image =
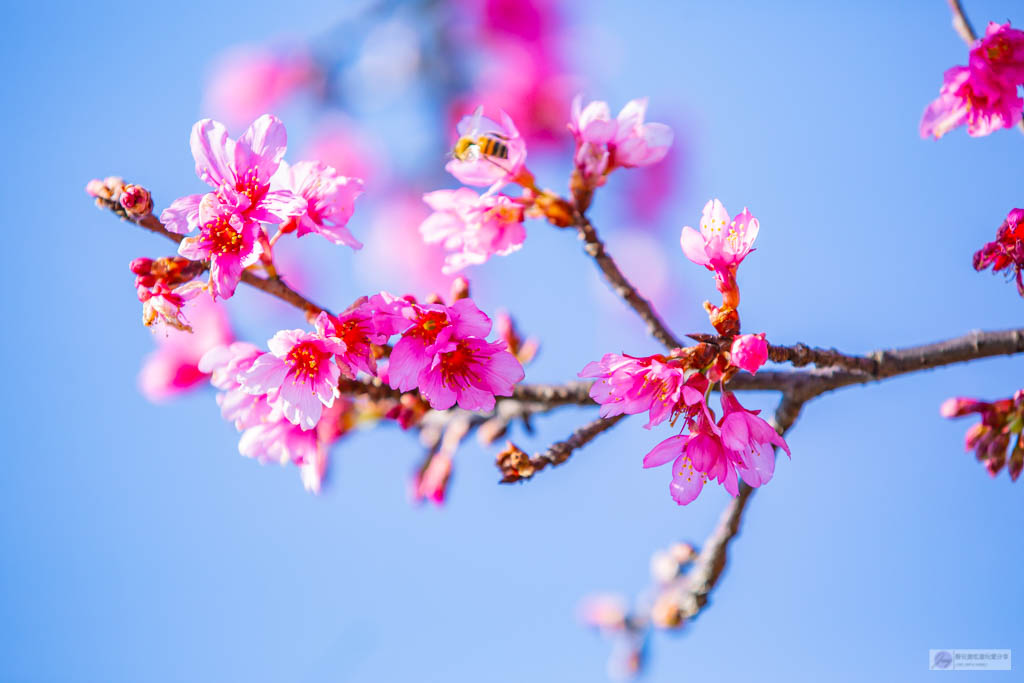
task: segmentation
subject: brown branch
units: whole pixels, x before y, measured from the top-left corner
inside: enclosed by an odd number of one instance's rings
[[[498,465],[504,476],[500,483],[509,483],[531,478],[533,474],[549,466],[559,466],[569,459],[574,451],[582,447],[623,419],[626,415],[618,415],[612,417],[596,419],[576,429],[569,438],[551,445],[548,449],[529,458],[521,451],[513,446],[499,454]]]
[[[649,301],[642,297],[637,290],[622,273],[614,259],[610,256],[592,224],[586,216],[578,211],[576,221],[579,238],[584,242],[584,249],[594,260],[614,292],[629,304],[647,324],[648,332],[668,349],[674,349],[684,344],[671,332],[654,310]]]
[[[768,390],[780,391],[784,394],[775,415],[776,424],[787,431],[792,426],[804,404],[818,396],[842,387],[873,382],[922,370],[999,355],[1010,355],[1024,352],[1024,328],[999,331],[974,331],[965,335],[935,343],[897,349],[876,351],[863,356],[849,356],[833,350],[811,349],[802,344],[795,347],[774,347],[778,349],[802,349],[792,353],[808,362],[819,361],[832,363],[832,367],[793,371],[760,371],[754,375],[744,372],[739,373],[727,382],[727,389],[737,391]],[[519,385],[510,400],[531,401],[546,405],[597,405],[589,396],[590,382],[574,382],[564,385]],[[531,478],[535,472],[550,464],[560,464],[569,458],[564,449],[569,442],[558,442],[545,452],[531,458],[521,467],[526,474],[509,478],[510,469],[500,466],[507,482]],[[602,424],[602,420],[595,420],[577,431],[593,429]],[[560,458],[557,463],[546,462],[552,455]],[[834,363],[861,369],[852,370]]]
[[[287,285],[280,278],[262,278],[248,270],[244,270],[241,276],[241,281],[255,288],[263,291],[288,303],[309,315],[315,315],[326,310],[310,301]],[[126,220],[152,232],[163,236],[179,244],[185,237],[169,231],[153,213],[137,219],[125,216],[116,202],[97,197],[97,203],[101,204]],[[202,261],[204,270],[208,270],[210,264],[206,261]]]

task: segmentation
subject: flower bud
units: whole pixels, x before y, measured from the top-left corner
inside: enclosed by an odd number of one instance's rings
[[[656,582],[664,584],[669,583],[678,576],[680,568],[680,564],[670,552],[666,551],[658,551],[651,556],[650,565],[650,572],[652,577]]]
[[[148,190],[140,186],[132,184],[128,184],[123,187],[119,201],[121,206],[125,211],[128,217],[135,219],[143,217],[151,213],[153,207],[151,195]]]
[[[734,340],[730,352],[732,364],[753,374],[768,360],[768,346],[765,340],[765,333],[755,335],[741,335]]]
[[[704,306],[709,316],[710,321],[715,329],[721,336],[730,337],[738,335],[740,331],[740,321],[738,313],[735,308],[727,306],[720,308],[709,303],[705,302]]]
[[[531,462],[528,454],[521,450],[510,441],[508,441],[505,449],[497,454],[496,462],[504,476],[502,482],[513,482],[523,478],[529,478],[535,472],[535,468]]]
[[[468,279],[462,276],[458,276],[452,283],[450,293],[450,300],[453,302],[470,297],[470,284]]]
[[[131,272],[140,276],[149,274],[153,265],[153,260],[145,257],[139,257],[131,261],[129,267]]]
[[[655,602],[651,610],[651,620],[656,627],[667,629],[672,629],[680,627],[683,623],[683,615],[678,603],[677,597],[674,592],[668,592],[659,596]]]
[[[1011,454],[1008,465],[1008,471],[1012,481],[1016,481],[1024,468],[1024,443],[1022,443],[1023,436],[1019,436]]]

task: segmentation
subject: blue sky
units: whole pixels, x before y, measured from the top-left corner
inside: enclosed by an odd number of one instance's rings
[[[153,342],[141,325],[126,263],[167,247],[94,209],[81,190],[88,179],[116,173],[152,188],[158,205],[197,189],[187,143],[208,62],[226,45],[313,33],[339,13],[332,2],[201,5],[10,7],[3,30],[8,181],[2,185],[9,255],[0,273],[8,332],[3,337],[6,468],[0,483],[0,679],[33,681],[244,680],[441,681],[602,680],[609,645],[575,623],[576,602],[591,591],[635,592],[646,585],[650,552],[677,540],[701,541],[728,498],[715,488],[681,509],[667,495],[667,472],[642,470],[641,455],[669,433],[646,433],[638,419],[622,423],[566,465],[522,486],[498,487],[492,452],[469,442],[459,451],[449,504],[441,510],[411,507],[405,481],[421,454],[413,439],[390,428],[355,435],[335,448],[331,486],[320,498],[305,494],[294,470],[260,466],[237,455],[236,436],[205,389],[164,407],[147,404],[135,390],[135,372]],[[740,273],[744,327],[779,343],[802,342],[854,351],[937,340],[973,329],[1020,327],[1022,300],[1000,278],[972,272],[970,258],[1012,207],[1024,204],[1019,168],[1024,137],[1013,130],[974,140],[961,130],[936,143],[917,138],[919,113],[938,91],[943,70],[967,58],[943,3],[636,3],[595,2],[578,20],[572,55],[587,77],[587,94],[619,106],[633,96],[650,96],[650,118],[673,121],[686,150],[686,172],[653,239],[668,255],[671,285],[658,303],[678,332],[705,331],[700,302],[714,294],[711,278],[677,252],[678,231],[715,195],[734,211],[746,204],[762,220],[758,248]],[[1024,657],[1021,490],[1003,474],[992,481],[961,447],[965,423],[940,420],[937,407],[948,395],[1007,396],[1020,387],[1024,360],[1002,358],[840,391],[809,404],[789,438],[794,459],[780,461],[774,480],[757,495],[710,609],[682,633],[655,636],[647,680],[922,680],[929,648],[1011,648]],[[508,308],[544,345],[528,381],[561,381],[604,352],[654,353],[638,321],[608,296],[573,237],[535,223],[523,251],[471,272],[482,309]],[[341,306],[369,287],[351,273],[359,256],[339,248],[318,259],[330,270],[315,286],[316,299]],[[619,206],[614,176],[592,212],[613,253],[637,238]],[[264,301],[250,294],[236,304],[239,333],[257,343],[298,318],[244,312]],[[592,413],[572,409],[537,420],[538,435],[515,437],[532,450],[563,437]],[[977,0],[966,5],[978,28],[989,19],[1024,21],[1016,2]],[[543,185],[564,189],[568,163],[564,157],[538,167]]]

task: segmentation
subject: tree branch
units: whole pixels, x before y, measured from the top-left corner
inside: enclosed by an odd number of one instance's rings
[[[842,387],[879,381],[900,375],[998,355],[1011,355],[1024,352],[1024,328],[999,331],[974,331],[962,336],[934,343],[897,349],[875,351],[863,356],[850,356],[833,350],[811,349],[802,344],[795,347],[774,347],[779,354],[790,354],[804,362],[841,363],[830,367],[793,371],[760,371],[754,375],[744,372],[739,373],[727,382],[726,388],[735,391],[770,390],[781,391],[783,396],[776,412],[776,424],[787,430],[796,420],[804,404],[816,397]],[[565,385],[518,385],[512,398],[498,400],[529,401],[549,405],[597,405],[589,395],[590,382],[572,382]],[[499,463],[506,481],[528,479],[548,464],[560,464],[569,458],[563,452],[567,442],[560,442],[529,460],[533,470],[527,475],[508,479],[509,471]],[[595,428],[602,420],[596,420],[580,428],[584,430]],[[557,463],[545,462],[553,456],[560,457]]]
[[[576,223],[579,237],[584,243],[584,249],[594,260],[614,292],[636,311],[639,316],[647,323],[648,332],[668,349],[674,349],[684,344],[670,331],[654,310],[649,301],[642,297],[636,289],[623,274],[614,260],[608,253],[591,222],[582,212],[577,212]]]
[[[554,443],[545,451],[530,457],[510,444],[509,448],[498,455],[498,466],[503,472],[501,483],[510,483],[531,478],[535,473],[549,466],[559,466],[569,459],[574,451],[582,447],[623,419],[626,415],[618,415],[612,417],[598,418],[576,429],[570,437],[563,441]]]
[[[315,315],[326,310],[310,301],[287,285],[279,278],[263,278],[256,275],[251,270],[243,270],[241,277],[241,281],[255,288],[259,289],[292,305],[308,315]],[[163,236],[179,244],[185,237],[169,231],[154,214],[149,214],[138,219],[133,219],[124,215],[117,202],[101,198],[96,198],[97,204],[104,206],[124,219],[152,232]],[[202,264],[205,271],[209,269],[209,263],[203,260]]]

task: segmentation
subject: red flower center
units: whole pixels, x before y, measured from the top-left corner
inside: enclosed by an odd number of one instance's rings
[[[212,222],[205,225],[204,229],[210,244],[210,251],[217,254],[236,253],[242,250],[244,243],[242,234],[234,228],[226,217],[221,217]]]
[[[465,340],[461,340],[457,344],[456,348],[449,352],[440,354],[439,368],[446,385],[450,387],[467,387],[471,381],[479,379],[474,366],[478,365],[479,361]]]
[[[427,311],[420,314],[415,324],[417,325],[404,334],[421,340],[428,345],[434,343],[442,329],[449,324],[448,318],[444,312],[438,311]]]
[[[986,51],[989,60],[994,63],[1006,62],[1013,51],[1008,40],[1004,36],[994,40],[988,47]]]
[[[237,179],[235,186],[236,191],[246,196],[250,202],[250,207],[264,198],[268,190],[268,186],[260,182],[256,169],[249,169]]]
[[[319,373],[321,364],[330,358],[330,354],[321,350],[313,341],[303,341],[293,347],[286,356],[286,360],[292,367],[292,371],[302,382],[315,380]]]

